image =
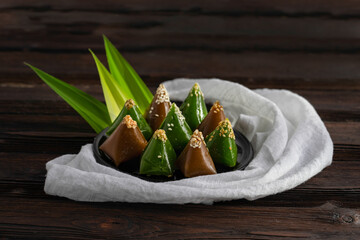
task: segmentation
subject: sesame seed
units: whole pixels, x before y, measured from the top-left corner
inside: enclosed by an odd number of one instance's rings
[[[155,114],[154,113],[155,117],[159,117],[159,114]]]
[[[230,148],[229,146],[229,150],[232,150],[231,146]]]
[[[159,158],[161,158],[161,155],[156,156]]]
[[[135,104],[136,103],[132,100],[134,99],[129,99],[125,102],[125,106],[127,110],[131,109]]]
[[[136,128],[137,126],[137,122],[132,119],[130,115],[126,115],[123,120],[122,122],[124,122],[126,124],[127,128]]]
[[[172,128],[168,128],[169,131],[172,131]]]
[[[156,94],[156,96],[155,103],[158,104],[166,102],[170,102],[169,96],[167,91],[164,85],[162,84],[161,83],[157,89]]]
[[[191,106],[189,105],[191,104],[187,103],[187,107]]]
[[[154,136],[153,134],[154,139],[159,139],[164,142],[168,139],[167,138],[165,131],[161,129],[159,129],[155,131]]]
[[[234,131],[233,130],[230,122],[227,118],[226,120],[220,122],[216,128],[220,133],[219,132],[219,136],[228,137],[234,139],[235,139]]]
[[[185,118],[182,114],[180,110],[177,106],[178,105],[174,104],[173,105],[175,109],[175,114],[176,114],[178,118],[181,123],[184,123],[185,119]]]
[[[201,148],[201,144],[204,143],[204,139],[202,133],[196,129],[193,134],[190,140],[190,147],[195,148]]]

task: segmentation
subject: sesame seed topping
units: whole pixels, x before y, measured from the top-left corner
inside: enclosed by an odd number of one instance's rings
[[[167,125],[167,126],[171,126],[169,122]]]
[[[199,95],[203,97],[205,96],[203,94],[198,83],[195,83],[190,91],[190,96],[194,96],[192,95],[195,94],[195,96],[199,96]]]
[[[232,150],[231,146],[230,148],[229,146],[229,150]]]
[[[172,128],[168,128],[169,131],[172,131]]]
[[[155,114],[154,113],[155,117],[159,117],[159,114]]]
[[[132,100],[134,99],[129,99],[125,102],[125,106],[127,110],[131,109],[135,104],[136,103]]]
[[[153,139],[159,139],[164,142],[168,139],[167,138],[165,131],[161,129],[157,129],[159,130],[156,130],[153,137],[155,138]]]
[[[216,101],[211,108],[210,111],[213,111],[215,113],[219,113],[217,112],[223,111],[223,107],[224,106],[220,105],[219,101]]]
[[[161,83],[157,89],[156,94],[156,96],[155,103],[158,104],[166,102],[170,102],[169,96],[167,91],[164,85],[162,84]]]
[[[219,132],[219,136],[232,138],[233,139],[235,140],[235,137],[234,132],[232,128],[232,126],[229,120],[227,119],[225,120],[220,122],[217,127],[216,130],[220,131]]]
[[[161,155],[156,156],[159,158],[161,158]]]
[[[180,110],[176,104],[174,102],[173,105],[175,109],[175,113],[177,116],[181,124],[183,124],[185,120],[185,118],[182,114]],[[173,123],[172,126],[174,126]]]
[[[137,124],[137,122],[132,119],[130,115],[126,115],[123,120],[122,122],[124,122],[126,124],[127,128],[136,128]]]
[[[189,105],[191,104],[187,103],[187,107],[191,106]]]
[[[195,148],[201,148],[201,145],[202,143],[205,144],[204,141],[203,135],[202,132],[201,132],[196,129],[193,134],[190,140],[190,147]]]

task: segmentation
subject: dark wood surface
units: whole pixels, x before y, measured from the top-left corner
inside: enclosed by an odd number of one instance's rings
[[[339,1],[328,0],[300,1],[227,1],[211,0],[175,1],[155,0],[109,1],[89,1],[1,0],[0,6],[0,238],[69,239],[102,239],[106,238],[141,239],[360,239],[360,10],[360,2],[351,0]],[[181,205],[133,204],[127,203],[84,203],[47,195],[43,191],[46,162],[62,154],[77,153],[82,145],[91,141],[95,135],[83,119],[35,76],[22,62],[28,62],[70,83],[103,100],[95,65],[87,49],[92,48],[102,61],[105,57],[101,34],[107,35],[134,67],[152,90],[162,81],[179,77],[217,77],[241,83],[250,88],[282,88],[289,89],[305,97],[312,103],[327,126],[334,143],[334,156],[332,165],[313,178],[295,189],[254,201],[240,200],[216,203],[210,206],[193,204]]]

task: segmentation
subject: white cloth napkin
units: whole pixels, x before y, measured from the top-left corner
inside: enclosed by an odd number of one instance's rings
[[[287,90],[275,90],[263,89],[252,91],[239,84],[217,79],[177,79],[163,83],[169,92],[171,100],[184,100],[193,84],[198,81],[208,103],[219,99],[224,108],[225,113],[235,128],[239,129],[251,142],[254,149],[255,157],[245,170],[191,178],[168,182],[158,183],[149,182],[138,178],[98,164],[93,157],[91,144],[84,145],[78,155],[64,155],[46,163],[47,173],[44,190],[48,194],[61,196],[80,201],[112,201],[185,204],[183,203],[199,203],[210,204],[216,201],[239,199],[243,198],[253,200],[288,190],[295,187],[309,179],[318,173],[332,162],[333,148],[333,143],[325,126],[311,104],[301,97]]]

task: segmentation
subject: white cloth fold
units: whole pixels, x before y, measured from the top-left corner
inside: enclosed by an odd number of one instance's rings
[[[188,203],[199,203],[210,204],[216,201],[221,201],[245,198],[249,200],[253,200],[294,188],[314,176],[331,163],[333,154],[333,143],[325,126],[311,104],[301,97],[287,90],[277,90],[263,89],[252,91],[239,84],[217,79],[177,79],[163,83],[169,92],[170,100],[184,100],[193,84],[198,81],[208,103],[218,100],[224,107],[225,114],[233,124],[234,128],[238,129],[251,141],[255,154],[254,158],[245,170],[191,178],[168,182],[158,183],[149,182],[138,178],[98,164],[93,156],[91,144],[84,145],[79,154],[61,156],[47,163],[47,175],[44,189],[47,194],[61,196],[80,201],[111,201],[134,202],[169,203],[183,204]]]

